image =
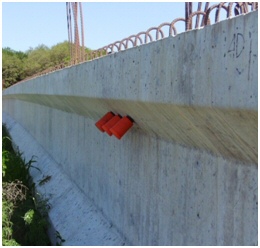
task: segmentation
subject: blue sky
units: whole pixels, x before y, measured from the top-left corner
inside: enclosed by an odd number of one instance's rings
[[[115,41],[120,40],[138,32],[144,31],[153,26],[158,26],[164,22],[170,22],[178,17],[184,17],[184,2],[105,2],[83,2],[83,8],[85,40],[85,46],[94,49],[98,49]],[[67,26],[66,6],[65,2],[2,2],[2,47],[9,47],[17,51],[27,51],[30,47],[34,48],[41,44],[47,45],[49,47],[68,39]]]
[[[146,30],[152,27],[156,27],[165,22],[170,22],[179,17],[185,17],[185,2],[82,2],[84,21],[84,38],[86,47],[94,50],[114,42]],[[66,6],[66,2],[10,2],[2,2],[2,47],[9,47],[14,50],[26,52],[29,48],[34,48],[42,44],[50,47],[68,39],[67,23]],[[184,22],[177,25],[178,34],[184,31]],[[194,10],[198,6],[194,4]],[[167,30],[163,30],[166,34]]]

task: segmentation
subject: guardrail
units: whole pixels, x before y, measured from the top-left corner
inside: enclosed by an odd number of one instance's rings
[[[43,71],[23,80],[24,81],[67,67],[98,58],[105,56],[112,53],[121,51],[144,44],[146,44],[150,42],[159,40],[166,37],[178,35],[176,24],[182,21],[185,25],[185,31],[196,29],[219,22],[221,20],[221,12],[224,12],[226,15],[226,19],[243,14],[245,14],[258,9],[258,2],[222,2],[210,6],[209,2],[204,2],[204,10],[202,10],[203,3],[198,1],[197,10],[195,11],[191,10],[194,4],[195,3],[187,2],[185,4],[185,18],[177,18],[170,22],[165,22],[161,24],[157,27],[152,27],[145,31],[140,32],[135,35],[131,35],[128,37],[105,46],[99,49],[86,53],[83,60],[77,59],[71,61],[70,65],[61,64]],[[169,27],[166,35],[163,31],[163,27],[165,30],[165,27]]]
[[[161,24],[157,27],[152,27],[147,30],[134,35],[128,37],[110,44],[99,49],[86,54],[85,56],[85,60],[89,60],[104,56],[111,53],[121,51],[130,48],[129,44],[133,47],[155,41],[169,36],[173,36],[177,35],[177,31],[176,24],[179,22],[185,22],[186,31],[193,29],[197,29],[210,24],[220,22],[220,14],[221,10],[226,11],[226,18],[229,18],[233,16],[232,11],[233,10],[235,16],[246,13],[250,12],[250,6],[252,12],[258,8],[257,3],[250,3],[246,2],[240,3],[236,3],[232,2],[228,3],[223,2],[221,3],[210,6],[209,7],[209,3],[205,3],[204,11],[201,10],[202,6],[202,3],[198,3],[198,7],[196,11],[192,13],[192,3],[185,3],[186,14],[185,18],[178,18],[174,19],[171,23],[167,22]],[[168,27],[168,33],[166,37],[162,29],[162,28],[166,26]],[[210,16],[214,10],[215,14],[214,22],[211,21]],[[196,18],[195,26],[193,28],[193,18]],[[200,18],[202,15],[202,20],[200,25]],[[155,30],[155,38],[152,33]]]

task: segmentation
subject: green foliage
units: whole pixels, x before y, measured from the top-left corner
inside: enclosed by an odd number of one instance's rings
[[[5,125],[2,125],[2,137],[3,135],[2,142],[2,177],[5,177],[7,168],[7,165],[9,161],[9,154],[10,152],[14,152],[12,145],[12,142],[10,138],[8,137],[10,136]]]
[[[65,41],[56,45],[55,45],[50,48],[44,45],[40,45],[35,48],[30,48],[27,52],[15,51],[8,47],[2,49],[2,71],[3,87],[6,88],[26,78],[34,75],[47,69],[61,65],[66,66],[70,64],[70,51],[69,42]],[[86,52],[90,52],[90,49],[86,48]]]
[[[5,127],[2,126],[3,134],[9,136],[3,138],[2,147],[3,148],[2,155],[2,166],[3,170],[2,175],[2,187],[3,191],[2,198],[2,245],[34,245],[39,246],[44,245],[51,245],[47,234],[48,223],[47,219],[49,207],[48,201],[35,192],[35,186],[29,172],[30,168],[40,169],[33,166],[34,161],[33,157],[28,163],[21,156],[22,154],[18,151],[14,151],[11,143],[11,139]]]
[[[31,49],[27,52],[28,56],[27,60],[25,62],[25,73],[27,76],[31,76],[36,73],[44,70],[52,66],[52,64],[50,60],[50,50],[47,46],[43,45],[40,45],[34,49]]]
[[[51,207],[48,201],[49,201],[49,199],[45,197],[44,197],[38,193],[35,193],[33,197],[32,198],[34,205],[34,209],[35,209],[39,212],[40,212],[42,216],[47,218],[48,216],[48,211],[49,211]]]
[[[4,246],[20,246],[20,244],[19,244],[13,239],[7,240],[9,239],[6,239],[2,240],[3,247]]]
[[[5,246],[16,246],[20,245],[12,238],[12,232],[13,234],[12,228],[13,224],[10,220],[13,212],[13,207],[12,203],[8,203],[6,200],[3,200],[2,203],[2,244]]]
[[[23,79],[24,73],[23,61],[21,60],[14,54],[4,53],[3,51],[2,60],[2,77],[4,81],[4,86],[7,87]]]
[[[3,172],[3,182],[11,182],[15,180],[17,180],[22,181],[22,182],[25,186],[29,187],[33,184],[32,179],[29,173],[30,168],[34,168],[38,170],[40,170],[38,168],[33,166],[32,164],[36,161],[32,159],[26,163],[24,159],[22,157],[22,153],[18,151],[16,152],[3,151],[2,158],[4,162],[2,166]]]
[[[23,218],[26,224],[29,225],[32,223],[35,213],[33,209],[29,209],[31,210],[28,210],[25,214]]]
[[[32,196],[33,195],[29,194],[26,200],[19,204],[18,208],[15,208],[13,214],[11,218],[12,223],[14,223],[13,228],[13,238],[22,245],[32,245],[36,246],[47,245],[51,245],[47,233],[47,229],[49,224],[46,218],[46,216],[42,216],[41,212],[37,209],[35,207],[34,201],[32,200]]]
[[[50,53],[50,59],[53,66],[58,65],[64,63],[64,65],[68,65],[70,60],[69,42],[64,42],[63,43],[59,43],[51,48]]]
[[[3,151],[2,152],[2,177],[5,177],[6,176],[7,164],[9,162],[8,155],[9,152],[5,150]]]
[[[11,139],[7,136],[5,136],[4,138],[3,136],[2,143],[2,150],[6,150],[9,151],[14,152],[12,145],[12,143]]]
[[[22,154],[19,150],[15,152],[13,148],[11,139],[9,134],[5,126],[3,124],[2,129],[2,136],[3,134],[2,143],[2,181],[5,182],[11,182],[17,180],[21,181],[25,186],[29,187],[33,184],[29,171],[31,168],[36,169],[40,171],[40,169],[32,165],[36,162],[33,157],[27,162],[22,158]]]
[[[36,211],[32,209],[25,213],[24,220],[26,224],[27,234],[26,232],[25,239],[27,244],[32,244],[37,246],[44,245],[50,245],[49,240],[47,235],[46,232],[48,225],[48,223],[46,219],[42,218],[42,217],[39,212]]]

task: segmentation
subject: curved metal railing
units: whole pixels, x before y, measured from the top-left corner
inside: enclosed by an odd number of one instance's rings
[[[221,2],[218,4],[211,5],[210,7],[208,2],[205,3],[204,10],[201,10],[202,6],[201,2],[198,3],[197,11],[192,11],[192,3],[185,2],[185,18],[177,18],[170,22],[166,22],[161,24],[157,27],[152,27],[145,31],[140,32],[135,35],[131,35],[128,37],[105,46],[99,49],[85,53],[83,60],[77,60],[71,61],[70,65],[66,66],[63,64],[50,68],[36,74],[24,80],[23,81],[46,74],[60,69],[105,56],[109,54],[125,50],[134,47],[145,44],[162,39],[166,37],[172,36],[176,36],[178,33],[176,25],[177,24],[182,22],[185,26],[185,31],[196,29],[219,22],[221,17],[221,13],[223,10],[226,15],[226,19],[239,15],[248,13],[254,11],[258,9],[258,2]],[[168,30],[166,35],[162,30],[166,28]],[[195,18],[195,23],[193,26],[193,22]]]

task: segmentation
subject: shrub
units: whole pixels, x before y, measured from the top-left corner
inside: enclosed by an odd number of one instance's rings
[[[32,165],[36,161],[32,158],[28,163],[22,157],[22,153],[13,149],[12,142],[7,129],[3,126],[2,128],[4,137],[1,139],[3,140],[2,145],[2,245],[28,245],[45,246],[51,244],[47,233],[48,223],[47,219],[49,206],[47,200],[35,192],[35,184],[34,184],[29,172],[30,168],[39,169]]]

